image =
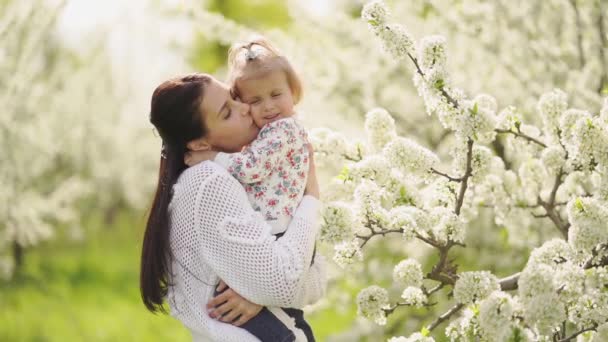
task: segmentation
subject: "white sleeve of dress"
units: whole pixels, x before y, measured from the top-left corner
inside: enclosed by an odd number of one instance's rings
[[[302,301],[298,303],[294,303],[293,308],[301,308],[307,305],[314,304],[325,296],[327,284],[327,275],[325,258],[316,251],[315,259],[308,272],[304,281],[304,284],[301,289],[302,294],[296,297]]]
[[[201,256],[219,277],[238,293],[252,302],[267,306],[291,307],[298,303],[302,303],[307,293],[301,289],[306,283],[316,238],[319,227],[319,201],[311,196],[304,196],[285,234],[278,240],[271,232],[271,227],[266,223],[261,215],[253,210],[241,184],[227,173],[218,171],[201,185],[197,194],[195,224],[201,238],[200,247]]]

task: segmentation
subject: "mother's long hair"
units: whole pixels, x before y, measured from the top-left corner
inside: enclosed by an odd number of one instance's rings
[[[187,150],[187,142],[202,137],[207,134],[200,107],[206,86],[213,80],[210,76],[203,74],[192,74],[186,76],[174,78],[166,81],[159,85],[153,93],[151,101],[150,121],[155,127],[163,141],[157,187],[149,215],[144,235],[141,259],[140,282],[140,289],[143,302],[150,312],[165,312],[163,305],[169,283],[170,247],[169,241],[170,229],[168,206],[172,196],[172,188],[182,171],[187,167],[184,163],[184,155]]]

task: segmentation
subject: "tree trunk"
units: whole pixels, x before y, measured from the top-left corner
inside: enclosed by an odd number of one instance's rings
[[[18,274],[22,268],[23,267],[24,259],[24,248],[17,241],[13,241],[13,250],[14,270],[14,274]]]

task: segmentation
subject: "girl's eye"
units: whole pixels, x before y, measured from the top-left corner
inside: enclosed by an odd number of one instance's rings
[[[253,100],[255,101],[251,101],[250,104],[253,105],[257,104],[261,101],[259,100]]]
[[[280,93],[276,93],[278,94],[273,94],[272,97],[278,97],[282,94]]]
[[[232,112],[232,109],[228,109],[227,112],[227,113],[224,118],[227,119],[231,116]]]

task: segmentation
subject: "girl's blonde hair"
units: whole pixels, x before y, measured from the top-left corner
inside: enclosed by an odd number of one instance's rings
[[[273,71],[280,70],[285,73],[295,104],[299,102],[302,96],[302,87],[301,82],[294,69],[286,57],[263,36],[255,36],[246,41],[234,44],[230,49],[228,58],[229,70],[229,79],[234,95],[239,96],[238,89],[238,81],[248,79],[261,77]]]

